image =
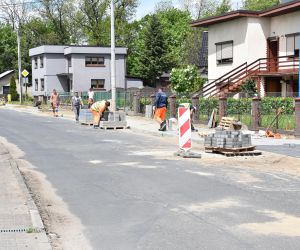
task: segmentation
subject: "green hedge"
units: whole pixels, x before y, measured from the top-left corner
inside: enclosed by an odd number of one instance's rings
[[[294,114],[294,100],[293,98],[275,97],[263,97],[261,103],[261,112],[263,115],[270,114],[276,114],[278,108],[282,107],[283,109],[283,113],[286,114]]]
[[[261,111],[262,115],[272,114],[276,114],[278,108],[281,107],[283,108],[283,114],[294,114],[294,98],[272,97],[263,97],[261,100]],[[239,99],[229,98],[227,100],[227,114],[251,114],[251,108],[252,98],[243,98]],[[199,112],[202,114],[206,114],[211,112],[214,107],[218,109],[219,103],[218,98],[200,98],[199,105]],[[189,100],[185,100],[185,102],[190,102]]]

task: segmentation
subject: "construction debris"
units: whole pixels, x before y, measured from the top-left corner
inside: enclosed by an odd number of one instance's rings
[[[220,122],[219,127],[226,129],[231,129],[233,128],[233,124],[235,121],[235,119],[231,117],[222,117],[221,121]]]
[[[276,115],[274,118],[268,126],[265,132],[265,136],[268,137],[272,137],[276,139],[280,139],[282,138],[281,134],[277,133],[273,133],[270,129],[270,128],[276,120],[278,124],[279,117],[283,112],[283,108],[279,107],[281,108],[278,108]]]

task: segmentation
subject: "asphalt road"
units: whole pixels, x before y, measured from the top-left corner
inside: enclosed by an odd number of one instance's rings
[[[261,172],[241,166],[236,168],[222,167],[215,168],[202,165],[200,161],[181,160],[172,158],[172,153],[176,151],[176,146],[169,144],[167,137],[163,143],[158,138],[121,131],[103,131],[77,125],[67,120],[48,117],[42,117],[6,110],[0,110],[0,135],[16,145],[26,153],[24,158],[36,166],[38,171],[46,175],[58,194],[67,204],[71,212],[79,218],[86,229],[84,233],[95,249],[231,249],[300,249],[300,183],[298,177],[286,174]]]

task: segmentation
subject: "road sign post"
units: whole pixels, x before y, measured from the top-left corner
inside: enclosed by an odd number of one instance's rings
[[[24,76],[26,79],[29,74],[29,72],[25,69],[24,69],[21,74],[22,74],[23,78]]]

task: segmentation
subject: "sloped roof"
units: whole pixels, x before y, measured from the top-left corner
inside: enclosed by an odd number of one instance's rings
[[[294,0],[296,1],[292,1],[275,6],[262,11],[260,11],[238,10],[222,14],[223,15],[214,16],[197,20],[192,22],[190,25],[193,27],[206,27],[210,25],[227,21],[243,17],[258,17],[256,18],[265,17],[270,17],[277,16],[289,13],[300,10],[300,0]]]
[[[0,79],[1,79],[6,76],[14,72],[14,70],[10,70],[6,71],[0,74]]]

